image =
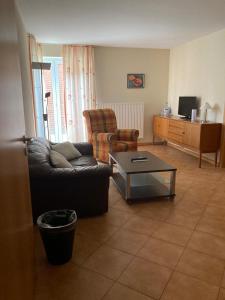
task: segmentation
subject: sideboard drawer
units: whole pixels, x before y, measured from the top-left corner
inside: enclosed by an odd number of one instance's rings
[[[183,129],[184,129],[185,125],[184,122],[177,120],[169,120],[169,128],[172,127]]]
[[[175,133],[171,132],[168,132],[168,140],[169,140],[180,143],[181,145],[183,142],[183,135],[179,135]]]
[[[169,126],[168,132],[171,133],[178,135],[182,135],[180,136],[184,135],[184,128],[176,127]]]

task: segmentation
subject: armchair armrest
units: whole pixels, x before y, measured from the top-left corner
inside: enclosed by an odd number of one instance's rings
[[[116,134],[112,133],[101,133],[95,132],[94,134],[93,132],[92,138],[94,141],[99,142],[111,143],[117,140],[117,138]]]
[[[139,135],[139,131],[135,129],[118,129],[117,132],[117,136],[118,140],[131,141],[137,141],[137,139]]]
[[[74,145],[77,149],[82,155],[93,155],[93,148],[92,144],[85,142],[81,142],[83,143],[74,143]]]

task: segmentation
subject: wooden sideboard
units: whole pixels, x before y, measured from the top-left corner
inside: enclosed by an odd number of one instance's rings
[[[225,168],[225,108],[224,111],[224,118],[222,128],[222,132],[221,136],[222,134],[221,143],[221,149],[220,162],[220,166],[223,168]]]
[[[155,143],[156,136],[164,140],[178,145],[188,149],[194,152],[199,152],[199,167],[201,167],[202,153],[215,153],[215,166],[217,166],[217,162],[218,152],[220,148],[221,136],[221,132],[222,124],[218,123],[214,123],[208,122],[202,123],[198,121],[194,122],[176,117],[170,116],[172,117],[157,116],[157,115],[153,117],[153,143]]]

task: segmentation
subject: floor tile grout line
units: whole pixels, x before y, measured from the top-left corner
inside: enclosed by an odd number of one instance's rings
[[[225,264],[225,259],[219,258],[215,256],[213,256],[207,253],[205,253],[197,249],[189,248],[188,246],[184,248],[186,249],[184,250],[190,250],[206,256],[210,258],[213,258],[224,262],[224,266]]]
[[[201,215],[201,216],[198,221],[194,229],[194,232],[202,232],[213,236],[214,237],[219,237],[210,233],[204,232],[200,230],[197,228],[201,220],[204,215],[206,210],[209,205],[210,204],[208,204],[210,200],[208,200],[207,204],[204,210]],[[187,248],[189,248],[188,245],[187,243]],[[224,273],[225,271],[225,266],[224,268]],[[215,186],[214,191],[216,188]],[[193,232],[192,236],[194,234]],[[192,249],[191,246],[190,249]],[[211,256],[214,257],[216,256]],[[194,248],[193,250],[195,250]],[[204,253],[203,251],[202,253]],[[217,256],[216,258],[218,258]],[[221,259],[220,257],[219,259]]]
[[[159,263],[152,260],[141,257],[136,254],[135,255],[131,255],[130,253],[125,252],[121,250],[118,251],[120,251],[130,255],[133,256],[133,257],[130,262],[127,266],[121,273],[117,279],[112,279],[112,278],[105,275],[100,272],[87,267],[86,266],[78,265],[73,261],[71,261],[72,264],[79,267],[79,268],[87,270],[98,274],[99,275],[116,283],[117,282],[121,284],[124,284],[118,281],[122,274],[129,266],[135,258],[138,258],[147,262],[152,263],[160,267],[162,267],[168,269],[173,273],[176,272],[191,278],[196,279],[209,285],[214,286],[220,288],[224,288],[221,284],[219,285],[213,284],[205,280],[199,278],[190,274],[186,273],[183,271],[176,269],[184,253],[188,248],[182,247],[183,249],[181,254],[176,264],[173,268]],[[196,250],[196,252],[197,252],[201,254],[205,254],[203,253]],[[221,280],[223,279],[224,272],[223,270],[223,274]],[[143,247],[139,249],[139,251],[144,248],[145,247]],[[204,255],[207,255],[209,257],[213,257],[206,254]]]
[[[79,267],[87,271],[93,272],[94,273],[100,275],[100,276],[112,281],[115,282],[118,280],[116,279],[115,279],[106,275],[101,273],[101,272],[98,271],[83,265],[84,266]]]
[[[217,285],[213,283],[211,283],[205,280],[201,279],[197,277],[184,272],[176,269],[175,268],[174,272],[179,273],[186,276],[199,281],[208,285],[219,288],[222,286],[218,285]]]
[[[197,229],[194,231],[207,234],[212,236],[213,237],[224,240],[225,242],[225,235],[224,237],[217,235],[217,234],[202,230],[203,229]]]
[[[194,229],[190,228],[190,229],[192,232],[191,237],[196,232],[202,232],[208,234],[208,235],[213,237],[214,236],[222,239],[224,238],[213,234],[209,232],[205,232],[198,229],[197,228],[197,227],[201,221],[204,215],[201,215],[198,220],[197,224],[195,225]],[[210,254],[199,251],[200,250],[193,249],[193,250],[197,252],[201,253],[210,257],[216,258],[215,257],[215,256]],[[123,229],[123,226],[125,225],[120,225],[116,231],[112,233],[112,236],[118,232],[119,230]],[[181,257],[183,256],[183,252],[187,249],[191,249],[193,248],[188,247],[186,244],[181,255]],[[208,200],[205,206],[205,209],[209,206],[211,206],[211,204],[210,200]],[[105,245],[107,240],[108,239],[106,239],[99,244],[99,247],[101,247],[101,245]],[[154,238],[151,236],[153,235],[155,231],[147,238],[146,243],[150,238]],[[117,280],[115,281],[114,282],[111,278],[112,283],[111,288],[117,281]],[[187,274],[183,273],[184,274],[189,277],[191,277],[195,278],[195,277]],[[123,210],[119,210],[122,212],[128,213],[132,214],[129,212],[127,212]],[[167,221],[166,219],[161,222],[163,223],[167,223]],[[179,226],[179,224],[173,224],[172,222],[172,225]],[[96,249],[90,254],[91,256],[96,250]],[[181,273],[183,272],[177,271],[176,270],[172,272],[174,273],[175,271]],[[104,278],[108,278],[100,273],[99,273],[100,275],[106,277]],[[223,288],[222,285],[222,281],[221,284],[220,289]],[[202,281],[201,279],[197,278],[195,279]],[[181,225],[180,226],[184,228],[186,227],[182,225]],[[135,216],[135,212],[131,215]],[[222,259],[216,256],[217,259],[221,259],[220,260]],[[163,241],[168,243],[168,241],[162,240]],[[137,252],[135,256],[136,258],[138,252]],[[140,248],[141,250],[144,246],[143,244],[142,248]],[[155,262],[151,261],[155,264],[157,263]],[[80,266],[78,267],[82,268],[84,267]],[[222,178],[222,174],[220,177]],[[116,249],[120,251],[122,250]],[[162,265],[158,264],[161,266],[164,266]],[[133,254],[128,253],[131,255]],[[164,267],[168,268],[167,266]],[[94,272],[93,270],[90,271]],[[122,283],[119,284],[123,285]],[[178,204],[180,201],[179,199],[179,201]],[[85,260],[87,259],[86,257]],[[203,211],[205,212],[205,210]],[[146,218],[148,218],[147,216]],[[169,224],[171,224],[170,222]],[[188,227],[187,229],[189,229]],[[109,236],[108,238],[110,238]],[[175,245],[177,245],[176,243]],[[138,292],[140,292],[139,290]],[[148,296],[147,294],[146,296]],[[225,181],[224,182],[225,184]],[[189,241],[188,242],[189,244]]]
[[[99,300],[104,300],[104,299],[107,295],[112,289],[115,284],[115,282],[113,281],[111,286],[104,294]]]
[[[175,267],[176,272],[177,271],[177,267],[179,263],[180,262],[183,255],[185,251],[185,250],[189,248],[188,245],[192,237],[195,232],[198,232],[197,227],[208,206],[208,201],[206,205],[206,206],[199,219],[189,239],[183,251],[182,255],[181,255],[179,260],[178,261],[178,262]],[[223,278],[222,276],[220,284],[221,285]],[[224,267],[224,274],[225,272],[225,265]],[[218,293],[217,297],[217,299],[219,295]],[[201,253],[203,252],[198,251]],[[213,257],[215,256],[210,256],[212,257]],[[209,256],[211,255],[207,255]],[[220,287],[219,288],[220,290]]]
[[[168,243],[172,245],[183,247],[194,250],[202,254],[206,255],[210,257],[215,258],[222,260],[223,260],[222,258],[214,255],[211,255],[208,253],[203,252],[199,250],[197,250],[188,246],[188,244],[186,245],[185,246],[177,243],[162,239],[161,239],[158,237],[153,236],[153,235],[155,231],[151,233],[152,234],[148,236],[148,241],[150,237],[160,241]],[[101,246],[105,245],[112,248],[125,253],[132,255],[135,255],[117,248],[115,248],[108,244],[106,244],[108,240],[108,237],[105,241],[101,242],[98,248],[93,251],[85,260],[85,261],[98,250]],[[193,230],[188,229],[193,232],[192,233],[191,235],[193,235],[194,232],[200,232],[205,233],[214,237],[220,238],[223,239],[223,238],[217,236],[210,233],[204,232],[197,230]],[[114,234],[118,233],[119,230],[123,228],[118,228],[111,236],[111,238]],[[143,246],[140,250],[145,247]],[[128,229],[129,231],[134,232],[132,231]],[[84,261],[83,263],[80,265],[83,265]],[[189,241],[188,239],[187,244]],[[178,225],[177,227],[179,227]],[[182,227],[181,225],[180,227]],[[146,242],[147,244],[147,241]]]
[[[153,296],[151,296],[145,293],[144,292],[129,286],[130,285],[124,284],[126,283],[122,283],[118,281],[116,283],[128,288],[134,291],[139,293],[144,296],[145,296],[151,300],[160,300],[158,299]]]
[[[105,241],[99,242],[100,245],[89,255],[87,256],[81,265],[82,267],[86,261],[96,252],[98,251],[96,250],[99,250],[104,244],[105,246],[106,241],[114,235],[114,233],[118,232],[120,228],[117,229],[117,230],[110,235],[110,237],[108,237]],[[99,241],[94,240],[97,242]]]
[[[131,220],[127,220],[124,224],[120,225],[122,226],[120,227],[115,231],[117,232],[115,232],[104,241],[101,244],[98,248],[105,244],[109,239],[113,237],[113,235],[117,234],[120,230],[120,229],[124,229],[122,228]],[[175,224],[171,224],[176,226],[179,227],[186,227],[184,226]],[[173,244],[177,245],[181,246],[181,245],[174,243],[170,243]],[[131,253],[124,251],[123,252],[130,254],[131,254]],[[135,232],[129,229],[126,229],[132,232]],[[153,237],[151,236],[155,233],[154,232],[149,236]],[[214,236],[213,234],[206,232],[207,233]],[[190,229],[188,228],[189,230],[193,230],[195,231],[194,229]],[[198,217],[201,219],[202,216]],[[116,248],[114,249],[121,250],[117,248]],[[151,219],[153,221],[157,221],[152,219]],[[160,239],[160,240],[165,241],[165,240]],[[201,230],[196,230],[199,231],[201,232]],[[167,223],[166,221],[163,222]],[[140,232],[137,233],[141,234]],[[199,223],[198,221],[197,225]],[[195,228],[197,226],[196,224]],[[95,251],[92,253],[93,254]],[[203,253],[205,252],[200,252]],[[168,224],[170,224],[169,222]]]
[[[167,286],[168,288],[169,283],[172,279],[173,276],[176,271],[176,268],[180,261],[184,253],[191,238],[194,232],[194,231],[190,234],[189,238],[186,243],[180,256],[175,266],[173,271],[172,272],[170,277],[167,283],[164,288],[162,293],[159,299],[160,299],[163,297],[164,291],[165,293]]]
[[[185,250],[187,249],[191,249],[196,251],[196,249],[192,249],[192,248],[188,246],[190,241],[192,237],[195,232],[199,232],[199,230],[197,228],[206,210],[208,206],[208,204],[210,200],[208,200],[208,201],[205,208],[200,217],[197,223],[189,240],[187,244],[186,245]],[[208,255],[209,256],[215,258],[221,259],[221,260],[225,261],[225,260],[222,259],[215,256],[210,255],[200,251],[198,251],[199,253]],[[223,278],[222,276],[220,284],[221,285]],[[225,264],[224,266],[224,274],[225,272]],[[209,233],[206,233],[211,235],[213,236],[215,236]],[[182,255],[183,257],[183,254]]]
[[[224,288],[225,290],[225,286],[223,286],[223,282],[225,277],[225,268],[223,274],[223,275],[221,279],[220,286],[220,288]]]
[[[220,288],[221,288],[224,276],[225,276],[225,264],[224,266],[224,270],[220,283]],[[208,204],[206,208],[206,210],[209,205],[210,207],[209,201]],[[214,236],[213,234],[209,233],[206,234],[210,234]],[[216,186],[214,190],[215,192],[216,188]],[[197,229],[196,227],[196,231],[199,231]],[[218,295],[217,299],[219,297],[219,293]],[[219,238],[221,238],[220,236]],[[201,231],[200,230],[200,232],[201,232]],[[216,235],[216,237],[217,237],[217,236]]]
[[[139,215],[141,216],[145,218],[150,219],[154,221],[163,222],[174,225],[180,227],[185,227],[185,228],[193,230],[194,228],[187,227],[184,225],[172,223],[168,222],[167,219],[168,219],[170,215],[167,217],[164,218],[166,219],[162,218],[163,219],[157,218],[149,217],[145,215],[142,216],[143,215]],[[186,211],[183,209],[176,209],[180,211]],[[201,218],[201,214],[200,216],[195,216]],[[173,213],[174,213],[174,211],[170,212]]]

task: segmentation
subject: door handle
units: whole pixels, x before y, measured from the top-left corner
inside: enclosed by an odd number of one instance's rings
[[[28,156],[27,147],[27,142],[29,142],[33,140],[33,139],[32,137],[28,137],[25,135],[24,135],[20,138],[14,139],[14,141],[19,142],[17,141],[25,143],[24,144],[24,152],[25,156]]]
[[[34,139],[32,137],[28,137],[24,135],[23,135],[21,139],[20,140],[25,144],[28,142],[32,141]]]

